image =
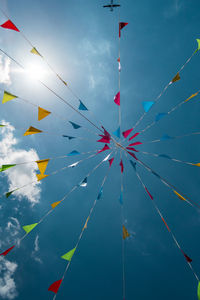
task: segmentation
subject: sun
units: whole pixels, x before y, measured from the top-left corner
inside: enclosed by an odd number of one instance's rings
[[[38,64],[31,64],[27,66],[25,72],[30,79],[34,79],[41,80],[45,79],[48,75],[48,73],[46,69],[45,68]]]

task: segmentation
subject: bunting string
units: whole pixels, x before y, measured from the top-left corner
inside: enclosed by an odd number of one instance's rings
[[[182,138],[191,136],[196,135],[200,135],[200,134],[199,130],[198,132],[195,132],[182,135],[176,136],[170,136],[166,134],[164,134],[162,138],[150,141],[143,142],[143,144],[152,143],[161,142],[173,139],[173,140]]]

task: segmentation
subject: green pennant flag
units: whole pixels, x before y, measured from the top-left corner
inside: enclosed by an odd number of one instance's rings
[[[197,50],[200,50],[200,39],[196,39],[197,43],[198,43],[198,47]]]
[[[61,258],[66,260],[71,261],[72,258],[76,249],[76,247],[74,248],[62,256],[61,257]]]
[[[6,91],[4,91],[3,100],[2,98],[2,103],[5,103],[18,97]]]
[[[34,224],[23,226],[22,227],[25,231],[27,234],[35,228],[38,224],[39,223],[34,223]]]
[[[7,199],[15,190],[9,192],[8,191],[5,195]]]
[[[197,290],[198,300],[200,300],[200,283],[199,281]]]
[[[1,169],[0,167],[0,172],[2,172],[12,167],[16,166],[16,164],[9,164],[7,165],[2,165]]]
[[[5,125],[0,124],[0,127],[5,127]]]

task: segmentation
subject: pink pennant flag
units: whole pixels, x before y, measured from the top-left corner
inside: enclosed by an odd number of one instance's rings
[[[102,149],[97,152],[97,154],[110,149],[108,145],[106,144]]]
[[[0,256],[5,256],[16,246],[13,246],[9,248],[2,253],[1,252]]]
[[[51,291],[55,293],[56,295],[62,282],[62,279],[61,279],[57,281],[56,281],[52,284],[49,286],[48,291]]]
[[[122,133],[125,139],[126,138],[127,138],[130,133],[132,132],[133,128],[129,129],[123,132]]]
[[[124,169],[124,167],[122,159],[121,160],[119,165],[121,166],[121,173],[123,173]]]
[[[110,143],[110,138],[108,138],[104,136],[100,139],[96,141],[99,142],[106,143]]]
[[[130,144],[127,146],[132,146],[141,145],[143,143],[139,142],[135,142],[135,143]]]
[[[131,156],[137,160],[138,160],[134,153],[132,153],[129,151],[127,151]]]
[[[145,189],[151,199],[152,201],[153,199],[153,197],[150,193],[146,187],[145,188]]]
[[[14,30],[18,32],[19,32],[19,29],[13,24],[11,20],[9,20],[7,21],[1,25],[0,25],[2,28]]]
[[[123,29],[126,25],[127,27],[128,23],[122,22],[120,22],[119,25],[119,37],[121,37],[121,29]]]
[[[139,152],[139,151],[132,147],[126,147],[126,149],[137,152]]]
[[[104,136],[109,137],[110,137],[110,135],[106,129],[102,126],[101,126],[104,131]],[[103,138],[103,135],[99,135],[102,136]]]
[[[118,92],[114,98],[114,102],[119,106],[120,106],[120,92]]]
[[[109,166],[111,167],[112,164],[114,160],[114,158],[110,158],[112,159],[109,159]]]
[[[139,132],[137,133],[136,133],[131,137],[129,138],[129,142],[131,140],[140,134]]]

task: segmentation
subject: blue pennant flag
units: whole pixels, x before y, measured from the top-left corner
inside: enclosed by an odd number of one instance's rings
[[[76,138],[71,136],[65,135],[61,135],[64,137],[68,138],[70,140]]]
[[[81,126],[71,121],[68,122],[72,124],[70,125],[72,125],[74,129],[77,129],[81,127]]]
[[[131,160],[130,161],[130,162],[135,171],[136,171],[136,163]]]
[[[152,170],[151,169],[152,174],[153,174],[160,179],[161,179],[161,176]]]
[[[98,200],[102,197],[103,192],[103,188],[101,187],[97,197],[97,201]]]
[[[120,135],[121,131],[119,126],[118,129],[112,133],[117,137],[120,138]]]
[[[160,154],[159,157],[170,159],[171,159],[171,157],[165,154]]]
[[[66,155],[71,156],[80,154],[78,151],[74,150]]]
[[[167,140],[172,139],[174,138],[168,135],[169,134],[164,134],[161,138],[160,140],[164,141]]]
[[[153,101],[148,101],[146,102],[142,102],[143,107],[145,112],[148,112],[154,103]]]
[[[80,102],[78,110],[79,108],[79,110],[88,111],[87,107],[85,106],[81,100],[79,100]]]
[[[163,118],[163,117],[167,115],[167,113],[158,113],[155,118],[155,120],[156,122]]]
[[[81,182],[80,186],[82,187],[86,187],[87,185],[87,177]]]

